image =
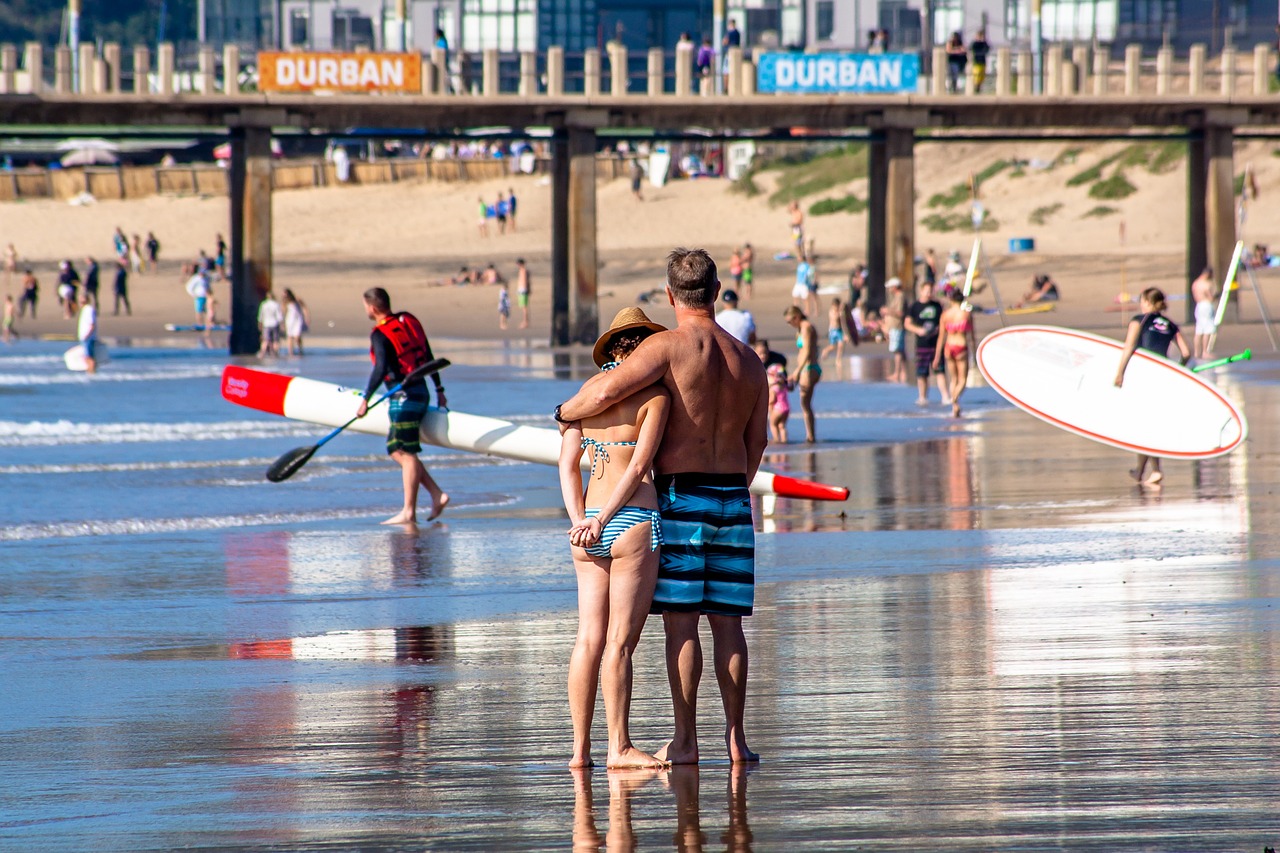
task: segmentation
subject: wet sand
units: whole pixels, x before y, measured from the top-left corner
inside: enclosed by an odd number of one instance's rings
[[[1276,361],[1236,365],[1217,380],[1252,420],[1244,451],[1200,464],[1168,463],[1162,491],[1141,490],[1126,480],[1129,456],[1058,432],[1003,404],[987,389],[971,389],[965,419],[913,407],[911,390],[876,381],[882,360],[857,358],[845,369],[862,382],[824,381],[818,392],[820,445],[771,449],[766,466],[851,486],[848,503],[757,502],[760,584],[748,631],[752,654],[747,726],[762,764],[732,769],[720,749],[721,713],[709,662],[699,702],[703,766],[656,773],[569,772],[565,678],[576,618],[553,471],[433,454],[431,463],[458,500],[440,523],[409,531],[372,524],[395,485],[372,440],[347,442],[284,489],[261,482],[259,469],[205,470],[228,455],[266,461],[311,433],[250,433],[222,448],[189,441],[184,470],[151,472],[124,454],[105,472],[95,460],[130,446],[0,449],[8,471],[5,519],[33,518],[25,537],[1,542],[0,605],[5,624],[0,669],[0,772],[6,780],[0,847],[17,850],[283,849],[1074,850],[1259,850],[1280,840],[1275,791],[1280,789],[1280,538],[1276,433],[1271,424],[1280,396]],[[578,381],[580,358],[475,345],[452,350],[451,396],[534,418],[538,403]],[[652,750],[670,733],[659,624],[651,622],[638,653],[632,736]],[[132,535],[85,535],[75,525],[127,516],[136,495],[161,489],[175,523]],[[10,389],[2,398],[48,419],[110,386]],[[328,375],[364,372],[361,353],[334,353],[309,363]],[[58,487],[58,506],[19,505],[36,482]],[[188,420],[245,419],[192,399]],[[596,717],[596,760],[603,759],[603,709]]]

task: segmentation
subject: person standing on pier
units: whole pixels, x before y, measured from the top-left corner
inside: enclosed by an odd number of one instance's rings
[[[972,68],[975,93],[980,93],[985,80],[990,46],[986,38],[985,30],[979,29],[969,47],[972,60]]]
[[[748,654],[741,618],[752,613],[754,597],[754,534],[748,485],[756,475],[768,438],[768,388],[764,366],[755,353],[716,324],[714,306],[720,287],[714,262],[705,250],[675,249],[667,258],[667,294],[676,314],[677,328],[649,336],[619,367],[589,380],[575,396],[556,408],[554,416],[564,426],[594,415],[658,382],[671,394],[671,410],[654,465],[664,539],[653,611],[663,613],[666,636],[666,658],[675,716],[674,738],[655,755],[676,765],[699,762],[695,703],[703,664],[698,621],[706,614],[714,641],[714,665],[726,716],[725,740],[731,762],[752,762],[760,758],[748,748],[744,725]]]
[[[393,312],[387,291],[379,286],[364,291],[363,298],[366,315],[373,323],[370,352],[373,368],[356,415],[363,418],[368,410],[368,402],[381,383],[389,389],[403,382],[408,374],[434,358],[428,339],[420,322],[409,312]],[[439,486],[419,459],[421,423],[426,414],[429,400],[425,379],[420,378],[405,386],[388,400],[390,426],[386,445],[388,454],[401,467],[405,502],[401,510],[382,524],[415,524],[416,520],[418,490],[425,487],[434,502],[427,521],[436,519],[449,503],[449,497]],[[445,408],[447,404],[443,386],[438,374],[432,374],[438,407]]]
[[[968,55],[960,32],[956,31],[952,33],[945,47],[947,62],[947,83],[949,91],[953,94],[959,94],[963,92],[963,87],[960,83],[964,78]]]

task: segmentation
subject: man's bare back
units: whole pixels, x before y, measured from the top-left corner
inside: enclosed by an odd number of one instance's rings
[[[754,474],[756,465],[746,439],[751,421],[756,412],[760,389],[768,389],[762,362],[753,352],[722,329],[717,323],[685,324],[649,339],[655,347],[661,347],[668,369],[662,381],[672,396],[673,405],[655,463],[657,471],[664,474],[689,472]]]
[[[692,472],[745,474],[749,481],[755,474],[767,437],[767,422],[759,413],[767,411],[767,380],[761,360],[747,347],[723,330],[713,319],[684,321],[675,329],[649,336],[617,369],[592,378],[571,402],[576,406],[564,414],[580,418],[579,401],[591,414],[656,382],[662,382],[672,397],[672,406],[654,468],[661,474]]]

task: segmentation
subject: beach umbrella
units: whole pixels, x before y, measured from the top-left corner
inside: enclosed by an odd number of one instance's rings
[[[60,158],[60,163],[64,166],[77,166],[108,165],[115,164],[119,161],[117,155],[109,150],[97,147],[86,147],[72,150]]]

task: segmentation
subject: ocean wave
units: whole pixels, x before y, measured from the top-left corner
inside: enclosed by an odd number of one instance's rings
[[[385,516],[388,510],[384,507],[376,510],[365,508],[240,514],[220,516],[198,516],[162,519],[144,518],[131,518],[108,520],[89,520],[15,525],[0,529],[0,541],[22,541],[99,536],[130,535],[213,530],[254,526],[268,526]],[[513,496],[493,496],[471,501],[454,499],[450,504],[450,510],[497,508],[517,503]]]
[[[220,440],[301,436],[314,436],[317,430],[315,425],[289,421],[266,421],[184,422],[169,423],[151,422],[92,423],[60,420],[52,422],[33,421],[29,422],[0,421],[0,447],[45,446],[77,444],[102,444]]]
[[[74,474],[88,474],[180,470],[268,467],[277,460],[273,458],[254,457],[247,458],[212,460],[178,460],[154,462],[134,462],[108,463],[98,462],[0,465],[0,474],[29,475]],[[381,460],[385,455],[371,454],[361,456],[324,456],[322,461],[329,464],[369,462]]]
[[[118,371],[109,366],[105,366],[92,376],[84,373],[71,372],[43,373],[0,373],[0,386],[30,386],[147,381],[203,379],[220,377],[223,369],[221,365],[199,365],[174,367],[170,364],[159,364],[152,370],[136,370]],[[0,368],[8,366],[0,362]]]

